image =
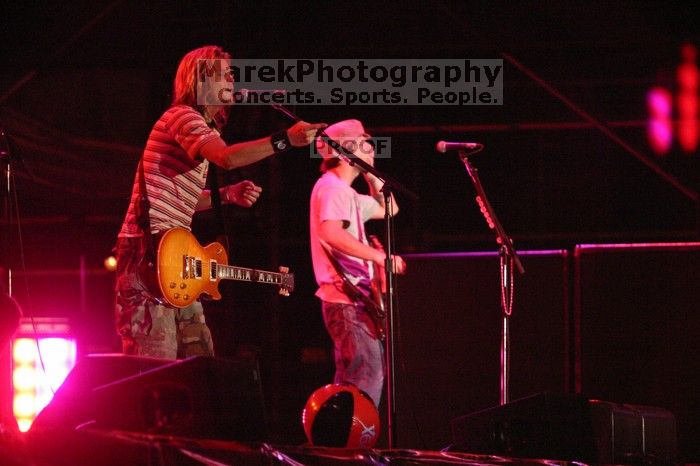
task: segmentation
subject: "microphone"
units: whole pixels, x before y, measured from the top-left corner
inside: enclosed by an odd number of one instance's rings
[[[483,145],[479,143],[471,142],[453,142],[439,141],[436,145],[436,150],[441,153],[444,153],[448,151],[452,151],[457,150],[457,151],[464,150],[479,150],[483,149]]]

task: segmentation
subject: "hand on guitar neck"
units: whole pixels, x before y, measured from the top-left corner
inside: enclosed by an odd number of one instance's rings
[[[406,270],[407,266],[404,260],[400,256],[396,255],[392,255],[393,273],[396,274],[404,274]],[[368,239],[371,246],[380,251],[385,252],[382,244],[378,237],[374,235],[369,235]],[[385,260],[380,264],[374,263],[375,266],[381,268],[381,275],[384,276],[384,269],[385,271],[384,263],[386,259],[386,253],[384,256]]]

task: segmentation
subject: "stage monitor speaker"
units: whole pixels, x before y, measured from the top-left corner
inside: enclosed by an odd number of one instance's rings
[[[258,364],[253,360],[234,360],[197,356],[159,367],[141,374],[98,387],[94,391],[95,427],[100,428],[189,437],[246,441],[267,441],[268,431]]]
[[[569,394],[542,393],[499,406],[456,418],[452,420],[453,440],[452,450],[466,452],[526,458],[575,461],[598,464],[674,464],[677,456],[676,423],[673,414],[662,408],[606,402]]]
[[[474,412],[499,403],[500,349],[502,322],[500,291],[499,258],[497,252],[468,252],[462,253],[420,254],[406,255],[407,273],[397,277],[398,307],[398,341],[396,375],[397,445],[403,448],[438,450],[451,442],[449,420],[464,413]],[[515,274],[513,311],[510,320],[511,365],[510,396],[515,399],[545,391],[564,392],[569,390],[568,260],[567,251],[519,251],[526,274]]]
[[[698,278],[700,274],[700,243],[578,245],[575,252],[575,317],[577,366],[577,392],[591,398],[663,407],[674,413],[678,422],[679,460],[688,463],[700,463],[700,397],[697,390],[700,385],[700,313],[698,309]]]
[[[154,358],[133,356],[121,354],[92,354],[81,358],[54,395],[51,401],[37,416],[31,426],[32,431],[44,429],[63,428],[72,429],[79,425],[94,420],[92,395],[94,388],[162,366],[170,362],[166,360]]]

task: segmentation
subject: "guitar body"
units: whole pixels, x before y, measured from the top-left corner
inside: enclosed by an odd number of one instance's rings
[[[205,294],[216,300],[222,299],[218,288],[220,278],[218,274],[218,264],[224,265],[228,264],[228,255],[222,244],[215,242],[203,247],[189,231],[183,228],[174,228],[164,233],[158,248],[158,262],[157,272],[160,289],[165,300],[172,305],[179,308],[185,307],[193,303],[200,295]]]
[[[271,272],[228,265],[228,258],[225,248],[221,243],[213,242],[203,248],[189,230],[179,227],[168,230],[163,236],[158,247],[157,260],[157,273],[158,283],[164,300],[174,307],[183,308],[193,303],[200,295],[205,294],[215,300],[222,299],[218,288],[219,282],[224,279],[253,282],[277,286],[281,295],[288,296],[294,288],[294,275],[288,272],[287,267],[279,267],[280,272]]]

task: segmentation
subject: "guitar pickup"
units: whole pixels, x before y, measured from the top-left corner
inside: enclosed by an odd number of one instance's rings
[[[187,279],[197,279],[202,277],[202,261],[194,257],[187,255],[183,255],[183,267],[182,278]]]
[[[189,276],[189,256],[187,255],[183,255],[183,261],[181,278],[185,279],[190,277]]]
[[[217,262],[211,259],[210,264],[210,269],[209,267],[210,273],[210,281],[216,281],[217,279],[218,273],[217,266]]]

